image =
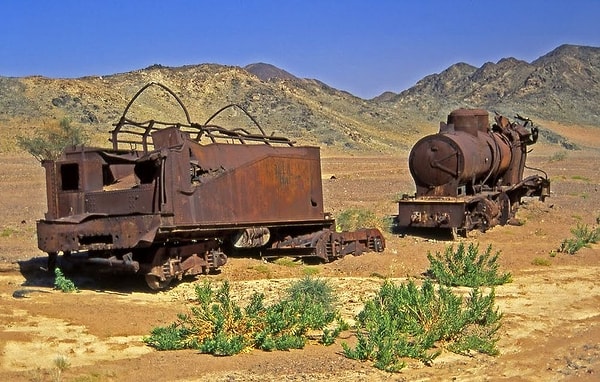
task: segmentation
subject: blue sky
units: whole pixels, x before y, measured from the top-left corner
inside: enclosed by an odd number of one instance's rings
[[[457,0],[371,1],[339,0],[261,0],[188,0],[137,1],[117,0],[0,0],[0,76],[42,75],[49,77],[76,77],[127,72],[156,64],[171,66],[207,63],[242,66],[257,62],[271,63],[299,77],[318,79],[334,87],[364,98],[371,98],[387,90],[399,92],[412,86],[426,75],[438,73],[458,61],[477,66],[506,57],[513,57],[530,62],[564,43],[600,47],[600,1],[594,0]]]

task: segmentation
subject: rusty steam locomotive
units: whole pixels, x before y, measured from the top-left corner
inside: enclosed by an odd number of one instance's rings
[[[399,202],[398,226],[403,227],[451,228],[454,232],[464,235],[469,231],[477,229],[483,231],[491,227],[509,223],[514,216],[522,198],[527,196],[538,197],[541,201],[550,194],[550,182],[544,171],[538,170],[538,174],[522,178],[526,167],[527,147],[537,141],[538,130],[529,119],[517,116],[518,122],[512,122],[504,116],[496,115],[495,122],[490,129],[488,112],[480,109],[459,109],[449,113],[446,124],[442,122],[438,133],[424,137],[415,144],[409,155],[409,168],[417,189],[414,196],[404,195]]]
[[[54,269],[60,253],[61,260],[105,269],[143,274],[150,289],[165,289],[174,278],[209,272],[225,264],[227,256],[238,251],[254,249],[264,257],[293,256],[315,256],[327,261],[349,254],[360,254],[367,251],[383,251],[385,242],[381,232],[374,228],[348,232],[336,232],[334,219],[324,211],[319,147],[296,146],[287,138],[268,135],[244,109],[236,105],[227,105],[202,124],[191,122],[188,111],[176,94],[160,83],[149,83],[134,95],[111,134],[112,149],[85,147],[66,148],[59,160],[42,162],[46,172],[48,213],[37,223],[38,247],[49,254],[49,268]],[[141,93],[151,86],[157,86],[175,99],[188,120],[180,124],[153,120],[138,122],[128,118],[128,110]],[[239,108],[254,124],[260,133],[251,133],[245,128],[228,129],[213,123],[213,119],[227,108]]]

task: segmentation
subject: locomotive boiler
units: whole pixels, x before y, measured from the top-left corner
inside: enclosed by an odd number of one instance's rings
[[[447,123],[441,122],[439,132],[422,138],[413,147],[409,156],[409,168],[417,189],[414,196],[404,195],[399,202],[398,226],[402,228],[413,227],[448,228],[465,236],[468,231],[477,229],[483,231],[491,227],[509,223],[514,216],[523,197],[538,197],[542,201],[550,194],[550,181],[542,170],[523,179],[528,147],[537,142],[538,130],[529,119],[517,116],[518,122],[512,122],[504,116],[496,115],[494,124],[490,127],[488,111],[478,109],[459,109],[448,114]]]
[[[324,211],[319,147],[296,146],[287,138],[268,135],[244,109],[236,105],[225,106],[202,124],[191,122],[187,109],[175,93],[160,83],[149,83],[134,95],[111,134],[112,148],[78,147],[66,148],[59,160],[47,160],[42,163],[46,173],[48,212],[37,224],[38,247],[49,255],[49,268],[53,270],[60,254],[61,261],[107,270],[142,274],[151,289],[165,289],[173,279],[213,271],[225,264],[228,255],[252,250],[263,257],[316,257],[326,261],[350,254],[358,255],[367,251],[383,251],[386,243],[379,229],[367,228],[352,232],[336,232],[334,219]],[[183,124],[151,120],[141,122],[128,118],[128,111],[137,97],[150,86],[155,86],[174,98],[187,117]],[[248,128],[226,128],[212,122],[222,111],[230,108],[248,117],[259,133],[251,133]]]

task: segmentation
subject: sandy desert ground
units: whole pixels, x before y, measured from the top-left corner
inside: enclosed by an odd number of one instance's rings
[[[155,326],[171,324],[178,313],[186,311],[195,284],[205,278],[230,281],[235,295],[241,301],[253,291],[262,291],[270,298],[276,298],[293,279],[302,277],[307,266],[316,267],[318,276],[327,278],[338,293],[344,316],[350,320],[361,309],[363,301],[377,291],[384,277],[400,282],[412,279],[419,280],[428,266],[427,252],[443,251],[451,243],[449,235],[424,236],[386,234],[387,248],[383,253],[344,258],[328,264],[288,267],[250,258],[231,258],[218,275],[187,279],[165,292],[149,293],[143,281],[135,277],[98,279],[83,275],[71,275],[81,292],[68,294],[53,289],[53,278],[39,269],[45,265],[45,255],[36,248],[35,222],[46,211],[43,169],[32,157],[16,154],[1,154],[0,179],[0,380],[10,381],[265,381],[388,381],[486,380],[530,381],[599,380],[600,374],[600,246],[594,245],[571,255],[560,253],[550,256],[578,223],[595,225],[600,213],[600,153],[593,149],[565,152],[556,147],[548,146],[532,152],[529,164],[547,172],[552,181],[552,195],[545,203],[528,199],[516,215],[523,225],[496,227],[485,233],[473,232],[460,240],[500,251],[501,269],[512,273],[513,282],[496,288],[496,303],[504,315],[498,356],[477,355],[468,357],[445,352],[429,366],[413,360],[398,374],[389,374],[376,369],[370,364],[347,359],[341,354],[340,341],[353,341],[353,331],[344,332],[341,340],[329,347],[312,344],[303,349],[286,352],[255,351],[231,357],[216,357],[191,351],[159,352],[145,345],[141,339]],[[369,208],[380,216],[394,215],[397,208],[393,201],[397,195],[415,190],[406,165],[406,154],[395,157],[323,156],[322,166],[326,208],[335,214],[349,207]],[[71,365],[60,375],[56,374],[55,359],[62,356]]]

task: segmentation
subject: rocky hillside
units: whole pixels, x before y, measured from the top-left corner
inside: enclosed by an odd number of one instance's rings
[[[398,94],[377,98],[378,104],[387,104],[391,107],[405,108],[440,118],[456,107],[473,106],[503,113],[512,113],[517,112],[538,119],[574,124],[584,124],[600,126],[600,48],[568,45],[563,45],[530,63],[513,58],[505,58],[495,63],[489,62],[478,68],[465,63],[457,63],[441,73],[425,77],[413,87]]]
[[[160,82],[174,91],[186,106],[193,122],[204,123],[215,111],[228,104],[235,103],[247,109],[268,133],[286,136],[303,144],[313,144],[338,150],[388,153],[408,148],[420,134],[433,132],[450,111],[458,107],[477,107],[512,115],[519,112],[535,120],[556,121],[566,124],[600,126],[600,48],[564,45],[531,63],[509,58],[477,68],[464,63],[459,63],[438,74],[427,76],[413,87],[398,94],[387,92],[371,100],[362,99],[313,79],[302,79],[272,65],[261,63],[240,67],[207,64],[178,67],[153,66],[131,72],[98,77],[86,77],[74,79],[54,79],[36,76],[20,78],[0,77],[0,152],[13,148],[15,136],[27,134],[31,126],[43,126],[65,117],[104,139],[114,123],[118,121],[129,101],[140,88],[151,81]],[[185,115],[174,99],[166,93],[152,90],[139,97],[127,114],[131,118],[142,120],[152,119],[173,122],[185,122]],[[221,118],[222,125],[252,126],[233,112]]]
[[[155,65],[141,70],[108,76],[71,79],[53,79],[41,77],[11,78],[0,78],[0,128],[4,127],[6,138],[15,132],[13,125],[29,126],[46,124],[50,121],[67,117],[74,123],[83,124],[95,132],[107,132],[120,117],[129,101],[140,88],[151,81],[160,82],[174,91],[186,106],[193,122],[203,123],[221,107],[234,103],[248,110],[268,133],[287,136],[301,143],[328,146],[344,150],[371,150],[389,152],[399,145],[403,147],[409,145],[408,132],[416,133],[419,129],[410,127],[406,122],[410,119],[400,111],[391,109],[332,88],[316,80],[296,78],[289,74],[281,78],[281,70],[264,71],[261,64],[253,65],[246,70],[238,67],[205,64],[173,68]],[[185,122],[185,115],[175,101],[164,92],[149,91],[144,93],[132,106],[127,116],[140,120],[152,119],[173,122]],[[247,120],[234,121],[245,127],[252,124]],[[224,127],[229,125],[221,120]]]

